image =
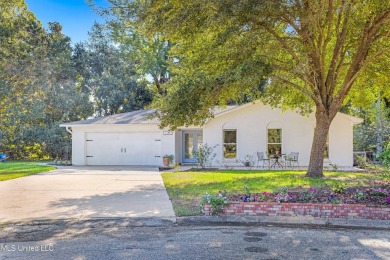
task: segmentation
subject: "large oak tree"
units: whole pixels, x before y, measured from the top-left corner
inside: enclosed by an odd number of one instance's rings
[[[210,108],[217,103],[223,104],[230,99],[243,93],[250,93],[254,86],[258,86],[265,78],[269,78],[269,85],[262,91],[262,100],[275,106],[295,109],[304,113],[315,111],[316,124],[307,176],[316,177],[323,176],[323,155],[330,125],[343,103],[354,97],[368,97],[373,85],[385,92],[390,90],[379,82],[387,82],[389,71],[390,35],[390,3],[386,1],[369,0],[361,1],[331,0],[264,0],[260,1],[244,0],[194,0],[190,1],[172,0],[153,0],[127,1],[123,0],[115,7],[129,14],[129,22],[135,24],[147,35],[154,36],[157,32],[162,39],[175,43],[170,52],[175,58],[171,68],[175,75],[166,85],[168,95],[159,99],[155,103],[161,112],[162,126],[174,127],[205,122],[206,118],[211,116]]]

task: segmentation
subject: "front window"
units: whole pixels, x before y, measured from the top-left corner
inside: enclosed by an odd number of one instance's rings
[[[225,159],[229,159],[236,158],[237,154],[237,131],[235,130],[224,130],[223,133],[223,156]]]
[[[268,129],[267,134],[267,141],[268,139],[267,150],[268,154],[271,155],[275,154],[282,153],[282,129]]]

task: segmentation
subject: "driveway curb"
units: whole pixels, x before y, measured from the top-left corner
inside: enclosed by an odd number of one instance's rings
[[[240,216],[194,216],[190,217],[177,217],[177,225],[215,226],[220,225],[245,226],[275,226],[298,227],[328,228],[364,229],[381,230],[390,230],[390,221],[386,220],[377,220],[355,219],[338,219],[306,217],[262,217],[248,216],[244,217]]]
[[[168,227],[173,225],[188,226],[270,226],[296,228],[312,228],[335,229],[370,230],[386,230],[390,231],[390,221],[385,220],[341,219],[326,219],[294,217],[255,217],[249,216],[245,217],[229,216],[191,216],[189,217],[178,217],[174,218],[170,217],[124,218],[119,217],[111,218],[97,218],[75,219],[55,219],[51,220],[47,219],[36,220],[16,222],[6,222],[0,223],[0,230],[18,229],[18,227],[24,229],[27,227],[54,226],[81,227],[146,227]]]
[[[4,222],[0,223],[0,231],[5,229],[14,227],[41,226],[98,226],[96,225],[104,226],[133,227],[158,227],[171,226],[176,223],[176,218],[168,217],[116,217],[114,218],[93,218],[77,219],[73,218],[65,219],[46,219],[34,220],[15,222]]]

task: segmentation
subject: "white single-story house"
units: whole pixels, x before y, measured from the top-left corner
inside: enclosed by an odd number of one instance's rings
[[[162,156],[173,155],[177,163],[186,164],[197,163],[194,154],[199,144],[203,143],[213,147],[216,154],[213,165],[234,163],[238,160],[242,160],[248,155],[256,156],[257,151],[271,154],[278,150],[283,154],[294,152],[299,152],[299,165],[304,166],[309,165],[309,160],[315,124],[314,113],[306,117],[292,111],[283,112],[279,109],[274,109],[257,101],[239,106],[228,106],[222,109],[215,109],[214,118],[209,119],[204,126],[184,127],[174,131],[159,128],[159,119],[149,117],[155,110],[142,110],[62,124],[72,135],[72,165],[149,165],[162,166]],[[328,140],[328,146],[324,158],[324,163],[330,163],[340,166],[351,167],[353,163],[353,125],[362,123],[362,119],[338,112],[331,125]]]

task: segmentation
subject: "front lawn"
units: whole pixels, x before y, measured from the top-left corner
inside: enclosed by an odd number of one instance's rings
[[[177,216],[194,215],[199,215],[199,198],[206,193],[212,194],[216,194],[220,191],[226,190],[229,193],[244,193],[243,187],[245,186],[253,193],[266,191],[270,192],[275,191],[281,187],[294,187],[306,185],[310,187],[320,188],[326,186],[330,187],[336,183],[340,182],[344,182],[351,186],[367,186],[372,182],[380,179],[378,174],[341,172],[325,172],[325,178],[304,178],[306,171],[217,171],[213,172],[167,172],[162,174],[163,179]]]
[[[55,168],[55,167],[39,165],[37,163],[33,162],[12,162],[14,161],[10,162],[0,163],[0,181],[3,181],[13,179],[30,175],[48,171],[56,169]]]

